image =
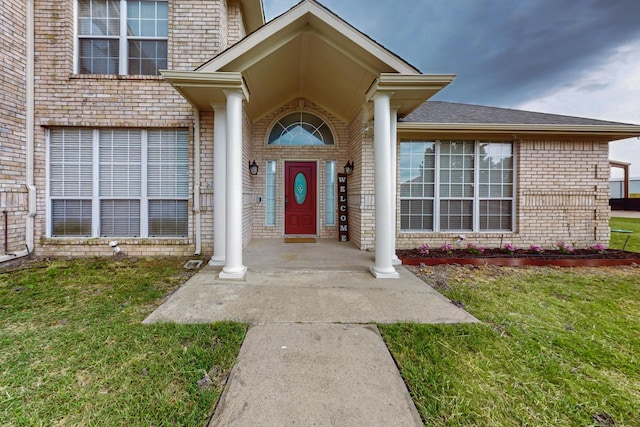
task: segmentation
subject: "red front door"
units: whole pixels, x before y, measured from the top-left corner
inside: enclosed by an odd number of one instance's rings
[[[285,234],[290,235],[316,235],[316,162],[285,162]]]

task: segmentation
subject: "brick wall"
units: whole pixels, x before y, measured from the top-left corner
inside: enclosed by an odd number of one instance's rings
[[[523,141],[519,144],[518,195],[517,203],[518,215],[518,230],[523,244],[534,243],[551,246],[559,241],[574,242],[580,247],[596,243],[609,243],[609,185],[608,142],[574,141]]]
[[[492,247],[499,247],[501,241],[525,248],[533,244],[551,248],[560,240],[584,247],[597,243],[609,244],[609,183],[608,142],[545,140],[523,140],[515,143],[516,165],[516,228],[513,232],[495,233],[473,233],[465,232],[466,242]],[[424,243],[436,248],[445,243],[453,244],[460,233],[401,233],[397,243],[397,248],[412,248]]]
[[[353,175],[349,178],[349,188],[348,207],[350,214],[350,238],[361,250],[370,250],[374,248],[375,232],[375,178],[373,136],[373,123],[366,118],[366,114],[364,110],[358,113],[350,124],[350,141],[349,157],[355,162]]]
[[[5,214],[8,225],[6,246],[7,253],[13,253],[25,249],[25,221],[28,208],[26,190],[25,124],[26,106],[25,70],[26,64],[26,8],[24,0],[4,0],[2,4],[2,12],[0,16],[0,112],[0,154],[1,158],[0,179],[0,257],[5,254]]]
[[[319,216],[317,235],[322,238],[338,238],[337,226],[325,226],[325,161],[336,161],[336,168],[339,173],[348,158],[350,144],[349,129],[347,125],[325,110],[306,99],[295,99],[256,122],[253,128],[253,158],[247,158],[247,161],[255,159],[261,169],[257,176],[251,177],[252,191],[251,195],[253,216],[253,237],[258,238],[278,238],[284,235],[283,223],[284,185],[283,169],[284,165],[283,160],[317,161],[318,204],[317,209]],[[268,133],[276,121],[290,112],[303,111],[312,113],[324,119],[332,129],[335,140],[335,146],[267,146]],[[265,226],[266,192],[266,178],[265,167],[268,160],[276,160],[276,226]],[[262,203],[257,202],[257,197],[262,197]]]
[[[159,76],[74,75],[73,71],[74,59],[74,0],[44,0],[36,2],[36,141],[35,174],[37,193],[38,215],[36,219],[36,237],[38,254],[59,254],[70,255],[103,254],[110,250],[105,239],[90,242],[82,239],[46,239],[46,128],[59,126],[152,128],[157,127],[186,127],[192,130],[194,117],[191,105]],[[236,42],[243,34],[238,0],[209,0],[171,1],[169,3],[169,21],[168,68],[179,70],[192,70],[228,47],[229,41]],[[212,202],[213,180],[213,112],[202,112],[201,141],[202,162],[201,185],[203,253],[211,253],[213,242],[213,215]],[[194,252],[193,218],[191,214],[189,227],[190,235],[188,239],[148,240],[121,239],[121,246],[125,252],[153,255],[157,253],[185,255]],[[193,177],[193,154],[190,171]],[[20,0],[11,3],[22,4]]]

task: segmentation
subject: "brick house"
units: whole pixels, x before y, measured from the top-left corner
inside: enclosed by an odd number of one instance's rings
[[[299,236],[338,239],[341,229],[360,250],[375,250],[374,276],[395,277],[394,248],[451,243],[463,233],[468,241],[495,248],[502,240],[518,246],[551,245],[561,239],[582,246],[609,240],[609,192],[608,141],[640,135],[640,126],[603,121],[471,105],[427,101],[454,80],[454,75],[425,75],[313,0],[306,0],[265,25],[261,0],[4,0],[1,43],[0,196],[7,238],[0,262],[28,254],[73,256],[111,254],[113,239],[130,255],[211,255],[211,263],[223,265],[222,277],[243,277],[242,249],[251,239]],[[338,177],[347,162],[353,169],[348,177],[346,226],[340,222]]]

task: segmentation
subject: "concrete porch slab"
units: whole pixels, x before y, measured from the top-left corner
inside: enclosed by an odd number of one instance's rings
[[[398,267],[399,279],[375,279],[366,269],[351,271],[327,271],[311,270],[248,272],[244,281],[226,281],[218,278],[218,268],[205,267],[178,290],[146,319],[144,323],[164,322],[187,323],[205,323],[228,320],[255,324],[266,323],[379,323],[413,322],[418,323],[464,323],[477,321],[474,317],[454,305],[443,296],[414,276],[403,267]]]

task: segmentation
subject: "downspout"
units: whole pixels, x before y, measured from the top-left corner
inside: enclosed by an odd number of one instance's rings
[[[26,256],[34,249],[34,234],[36,210],[36,188],[34,184],[34,137],[35,115],[35,76],[34,61],[35,53],[34,42],[35,36],[34,13],[34,0],[27,0],[27,54],[26,77],[26,173],[28,196],[28,204],[29,208],[26,223]]]
[[[36,188],[34,184],[34,125],[35,121],[34,84],[34,0],[26,0],[26,32],[25,36],[26,48],[25,84],[26,88],[25,123],[25,142],[26,154],[25,158],[26,166],[26,186],[28,194],[28,212],[26,220],[25,241],[25,249],[21,251],[11,254],[7,254],[0,257],[0,262],[11,260],[29,255],[34,250],[34,229],[36,210]]]
[[[201,154],[200,150],[201,128],[199,109],[194,106],[194,179],[193,202],[193,209],[195,216],[195,251],[194,255],[199,256],[201,253],[201,220],[200,197],[201,164],[200,161]]]

